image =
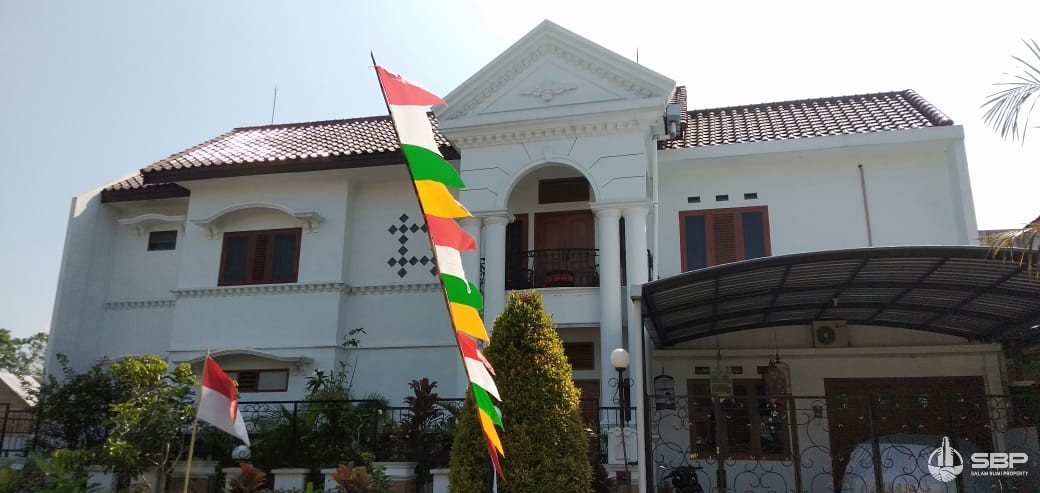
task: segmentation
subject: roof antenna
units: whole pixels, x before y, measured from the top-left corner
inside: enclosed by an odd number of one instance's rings
[[[636,60],[635,60],[638,65],[639,63],[639,48],[637,44],[636,51]]]
[[[271,117],[271,124],[273,125],[274,121],[276,105],[277,101],[277,85],[275,85],[274,88],[273,100],[272,104]]]

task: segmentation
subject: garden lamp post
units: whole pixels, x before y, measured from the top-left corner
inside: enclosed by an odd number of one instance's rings
[[[614,386],[617,388],[618,395],[617,399],[620,409],[619,416],[622,417],[622,422],[626,423],[631,420],[631,405],[630,388],[633,383],[632,379],[624,377],[624,373],[630,363],[630,355],[625,349],[621,348],[614,349],[610,356],[610,362],[619,374]]]
[[[624,377],[624,373],[630,363],[630,354],[623,348],[618,348],[613,350],[610,356],[610,362],[619,374],[613,385],[617,390],[617,400],[619,407],[619,411],[620,425],[618,429],[620,433],[623,460],[625,469],[625,480],[629,485],[631,481],[630,473],[628,469],[629,465],[627,454],[627,446],[625,438],[625,430],[627,422],[631,420],[631,405],[630,388],[633,383],[631,378]]]

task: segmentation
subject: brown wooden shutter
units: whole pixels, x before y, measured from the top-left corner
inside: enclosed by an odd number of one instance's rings
[[[572,366],[572,370],[594,370],[596,357],[593,343],[589,342],[571,342],[563,344],[565,355]]]
[[[265,280],[265,268],[267,264],[269,240],[269,235],[263,233],[255,235],[251,274],[252,281],[261,281]]]
[[[741,255],[738,249],[737,214],[730,212],[720,212],[712,215],[711,220],[711,229],[713,253],[713,265],[717,265],[736,261],[741,259]]]
[[[238,384],[238,390],[241,392],[253,392],[257,391],[259,376],[259,372],[254,370],[247,370],[243,371],[239,371],[236,376],[236,380]]]

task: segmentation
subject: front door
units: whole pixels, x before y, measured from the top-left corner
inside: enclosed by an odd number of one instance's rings
[[[572,211],[540,213],[535,215],[535,247],[537,251],[534,258],[535,287],[590,286],[598,286],[598,276],[596,272],[595,237],[595,221],[591,210]]]

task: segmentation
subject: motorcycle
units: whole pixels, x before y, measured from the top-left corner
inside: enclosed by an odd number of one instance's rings
[[[689,465],[685,466],[679,466],[671,469],[668,474],[662,478],[667,483],[670,479],[675,493],[703,493],[703,489],[697,478],[697,471],[703,469],[702,467]]]

